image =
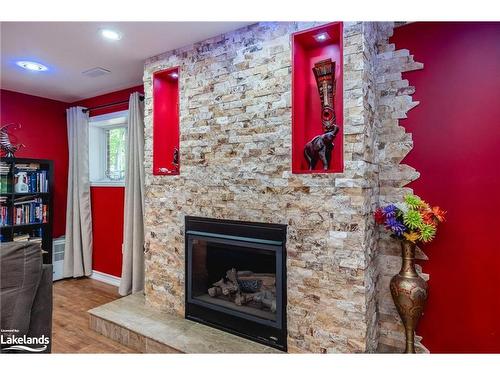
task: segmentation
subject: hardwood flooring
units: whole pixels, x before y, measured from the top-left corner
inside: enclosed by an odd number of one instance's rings
[[[52,353],[139,353],[96,332],[89,328],[89,317],[88,310],[120,298],[116,287],[94,280],[86,278],[56,281],[53,287],[54,297]]]

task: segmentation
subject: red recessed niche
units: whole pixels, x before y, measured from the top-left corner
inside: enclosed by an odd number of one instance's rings
[[[343,173],[343,94],[342,27],[342,22],[335,22],[292,34],[292,172],[297,174],[304,173]],[[318,135],[323,134],[321,115],[321,103],[316,82],[313,71],[314,64],[329,58],[335,62],[335,74],[336,82],[334,107],[339,131],[335,137],[329,170],[322,170],[322,163],[318,162],[314,170],[310,170],[304,155],[304,145]]]
[[[153,75],[153,175],[178,175],[180,167],[179,150],[179,67],[169,69],[156,72]]]

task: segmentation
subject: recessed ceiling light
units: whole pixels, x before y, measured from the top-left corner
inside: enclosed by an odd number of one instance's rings
[[[121,39],[122,38],[122,34],[114,30],[110,29],[101,29],[100,32],[102,37],[103,37],[110,40],[116,41]]]
[[[27,70],[34,71],[47,71],[48,69],[48,67],[42,64],[36,62],[30,61],[17,61],[16,64],[21,67]]]
[[[329,34],[326,32],[322,32],[324,33],[321,33],[314,35],[314,39],[319,42],[325,41],[330,38]]]

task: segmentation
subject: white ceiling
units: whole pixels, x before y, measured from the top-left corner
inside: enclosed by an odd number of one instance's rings
[[[177,48],[185,46],[250,24],[250,22],[1,22],[1,87],[5,89],[67,102],[71,102],[141,84],[143,73],[143,62],[147,58]],[[45,72],[30,72],[19,67],[14,63],[19,60],[33,60],[48,66],[49,70]],[[124,34],[120,41],[104,40],[99,33],[100,28],[111,28]],[[83,76],[82,72],[95,67],[100,67],[110,70],[111,74],[93,78]]]

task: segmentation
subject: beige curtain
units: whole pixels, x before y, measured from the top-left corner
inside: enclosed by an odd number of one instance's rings
[[[92,228],[91,209],[89,177],[88,114],[83,112],[84,107],[72,107],[67,110],[67,126],[69,157],[66,221],[64,268],[64,277],[71,277],[90,276],[92,271]]]
[[[125,295],[143,290],[144,286],[144,225],[143,221],[144,207],[144,117],[143,103],[140,101],[138,92],[130,95],[129,106],[127,148],[126,163],[125,186],[124,222],[123,245],[123,252],[122,273],[119,291],[120,295]]]

